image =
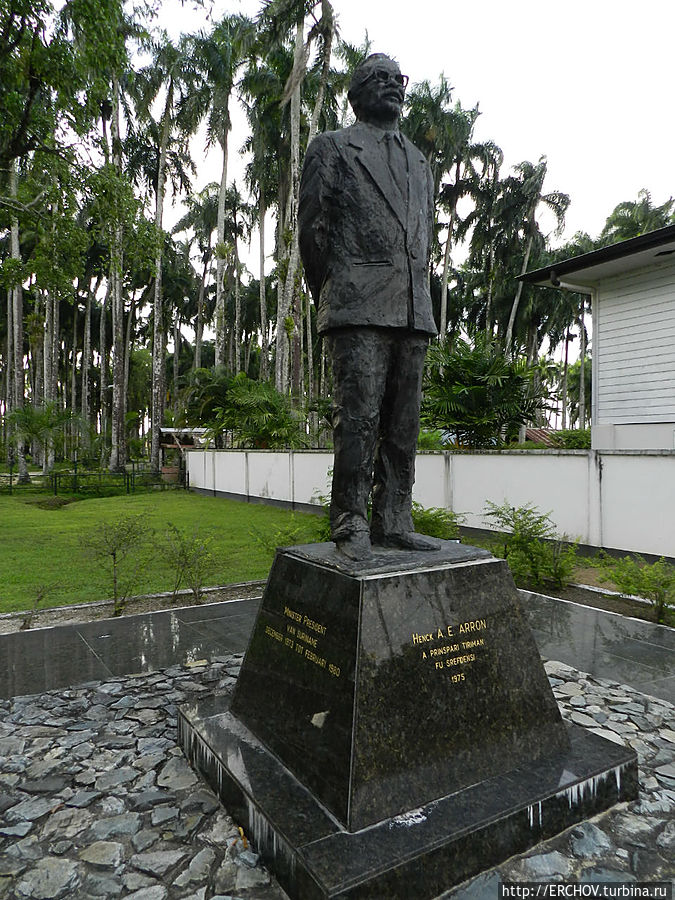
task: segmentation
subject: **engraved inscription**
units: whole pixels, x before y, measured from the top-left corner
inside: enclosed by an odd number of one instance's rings
[[[433,663],[434,671],[443,672],[448,671],[449,680],[453,683],[460,683],[466,681],[466,671],[476,660],[481,648],[486,648],[486,638],[478,634],[487,631],[487,620],[482,618],[438,627],[434,631],[411,632],[411,644],[421,651],[421,660]],[[459,640],[460,634],[464,639]]]
[[[270,624],[265,626],[265,634],[273,640],[281,644],[297,654],[309,663],[328,672],[332,677],[339,678],[342,674],[339,666],[328,660],[321,650],[321,638],[326,637],[328,631],[327,626],[314,620],[302,612],[285,605],[283,615],[292,621],[286,623],[286,634],[281,633]]]

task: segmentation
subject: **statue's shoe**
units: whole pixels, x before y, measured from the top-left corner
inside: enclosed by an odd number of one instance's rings
[[[337,550],[352,560],[359,561],[365,560],[371,557],[372,551],[370,538],[367,532],[361,531],[335,541]]]
[[[435,551],[441,549],[441,542],[437,539],[414,532],[405,532],[396,534],[371,534],[372,543],[378,546],[405,550],[420,551]]]

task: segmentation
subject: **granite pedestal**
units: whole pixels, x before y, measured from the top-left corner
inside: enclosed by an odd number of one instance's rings
[[[230,707],[216,700],[180,710],[180,739],[187,756],[220,795],[228,809],[248,832],[292,898],[368,897],[430,897],[637,792],[637,766],[634,752],[563,724],[506,564],[480,549],[445,542],[439,552],[409,553],[384,550],[366,563],[352,563],[328,544],[293,547],[278,551]]]

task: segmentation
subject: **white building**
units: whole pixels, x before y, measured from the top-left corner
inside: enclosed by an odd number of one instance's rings
[[[526,274],[521,279],[528,283],[550,285],[591,295],[593,310],[593,372],[592,447],[596,450],[673,450],[675,446],[675,226],[669,226]]]

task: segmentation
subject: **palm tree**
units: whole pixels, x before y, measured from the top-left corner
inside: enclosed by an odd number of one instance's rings
[[[638,200],[619,203],[608,217],[599,239],[601,246],[636,237],[640,235],[666,226],[671,222],[675,200],[670,198],[660,206],[653,206],[650,191],[643,189],[638,192]]]
[[[230,104],[238,70],[253,39],[253,22],[242,15],[226,15],[217,23],[209,34],[201,33],[192,39],[195,64],[202,75],[202,79],[199,90],[193,92],[188,102],[200,117],[207,113],[207,147],[219,144],[222,154],[222,165],[217,208],[217,247],[225,242],[225,214],[228,161],[228,138],[231,127]],[[216,366],[224,363],[225,343],[225,306],[223,280],[225,263],[223,253],[216,251]]]
[[[219,193],[219,185],[215,182],[208,185],[199,193],[190,195],[187,200],[188,212],[178,221],[173,230],[174,234],[190,230],[199,249],[202,265],[195,321],[195,342],[193,368],[197,369],[201,367],[201,357],[204,321],[204,311],[207,279],[213,256],[212,239],[218,223]]]
[[[261,45],[265,48],[284,42],[290,30],[294,31],[293,67],[284,88],[280,103],[282,107],[290,105],[290,180],[287,204],[283,218],[283,231],[287,234],[283,286],[280,284],[277,320],[275,383],[278,391],[288,391],[290,368],[290,331],[295,327],[292,313],[299,300],[296,277],[300,260],[297,223],[300,176],[301,93],[305,79],[312,40],[320,40],[321,78],[312,117],[316,129],[321,111],[330,65],[330,58],[335,30],[333,8],[328,0],[320,0],[321,15],[318,20],[313,10],[319,5],[319,0],[267,0],[259,19],[262,28]],[[314,21],[306,42],[304,38],[305,18],[309,13]]]
[[[497,344],[483,333],[478,333],[472,343],[459,338],[432,343],[428,351],[422,408],[422,422],[430,427],[448,430],[455,435],[458,444],[473,447],[489,447],[499,443],[501,434],[514,431],[517,426],[533,417],[537,411],[545,406],[545,392],[535,386],[532,372],[523,359],[512,360]]]
[[[444,250],[441,286],[440,335],[444,336],[447,329],[447,311],[450,264],[450,251],[458,229],[457,208],[458,202],[465,197],[471,197],[475,205],[483,195],[480,186],[491,170],[498,169],[501,162],[501,150],[492,142],[472,143],[471,139],[478,109],[464,110],[456,103],[454,114],[457,126],[455,134],[456,144],[453,162],[454,170],[454,181],[442,185],[439,194],[439,204],[448,210],[449,216],[446,241]],[[482,174],[477,172],[476,163],[482,164]]]
[[[542,202],[554,213],[557,223],[556,233],[560,234],[564,226],[564,217],[570,202],[569,196],[560,192],[543,193],[543,185],[547,169],[546,157],[542,156],[536,166],[526,161],[514,167],[520,176],[521,184],[517,200],[522,210],[522,229],[526,244],[521,270],[521,275],[527,271],[529,260],[535,241],[542,238],[536,219],[537,209]],[[523,288],[523,282],[519,280],[507,326],[504,344],[507,353],[511,352],[515,320]]]
[[[50,457],[47,449],[53,442],[55,436],[62,431],[65,425],[73,422],[74,416],[72,410],[62,408],[58,402],[50,401],[41,406],[30,405],[22,408],[16,408],[8,415],[8,420],[14,431],[14,439],[18,447],[25,442],[36,443],[42,450],[43,474],[47,473],[51,465]]]
[[[269,364],[268,331],[265,265],[266,258],[265,229],[265,221],[268,205],[268,198],[276,195],[278,182],[275,178],[274,151],[275,144],[266,139],[272,128],[265,115],[266,110],[252,104],[246,108],[252,132],[244,147],[252,152],[252,159],[247,167],[246,182],[248,188],[257,200],[257,214],[256,219],[259,235],[259,294],[261,350],[259,377],[262,382],[268,379]]]
[[[463,240],[470,236],[468,260],[463,272],[464,290],[467,295],[465,301],[469,311],[469,323],[475,328],[481,319],[487,337],[492,337],[495,314],[494,296],[497,279],[496,265],[509,256],[507,244],[507,223],[503,220],[501,203],[502,185],[499,175],[503,157],[502,150],[491,142],[484,158],[482,172],[473,179],[470,190],[475,205],[462,221],[457,221],[457,240]]]
[[[155,228],[161,233],[163,220],[167,157],[171,134],[176,130],[185,138],[196,130],[199,118],[193,105],[185,100],[195,88],[196,71],[190,54],[191,46],[185,38],[175,46],[164,33],[160,39],[151,43],[152,63],[138,73],[137,82],[139,116],[149,120],[152,103],[164,92],[163,110],[157,124],[159,135],[157,176],[155,194]],[[151,467],[158,472],[160,464],[160,427],[163,421],[165,392],[165,332],[162,301],[162,244],[160,240],[155,260],[155,275],[153,299],[153,367]]]
[[[232,274],[234,302],[234,318],[231,343],[233,355],[231,367],[236,375],[241,371],[241,342],[242,320],[241,297],[241,267],[239,252],[239,241],[245,238],[250,229],[250,223],[252,212],[250,205],[245,202],[234,183],[225,194],[226,236],[228,240],[219,245],[217,252],[223,257],[223,262],[228,264],[228,269]]]
[[[452,97],[452,87],[442,74],[438,84],[433,88],[428,80],[414,85],[406,96],[406,113],[401,123],[402,130],[425,156],[432,172],[434,187],[434,200],[437,198],[442,178],[451,168],[456,146],[455,133],[457,123],[450,104]]]
[[[285,46],[274,43],[262,59],[256,52],[251,54],[241,84],[241,90],[251,131],[243,149],[252,153],[252,159],[246,172],[247,186],[258,199],[258,224],[260,237],[259,254],[259,295],[262,344],[261,353],[260,379],[264,381],[268,376],[269,358],[266,285],[264,273],[266,236],[265,217],[268,207],[276,205],[277,230],[277,259],[281,258],[285,249],[284,223],[289,177],[288,136],[288,107],[281,109],[280,98],[292,68],[292,55]],[[279,291],[283,290],[281,279]]]
[[[23,290],[20,278],[21,266],[21,256],[19,236],[19,222],[17,216],[12,215],[10,225],[10,255],[15,267],[15,282],[8,291],[8,372],[8,376],[13,386],[12,407],[18,414],[24,409],[25,379],[23,360]],[[17,449],[17,458],[20,483],[29,481],[23,442],[19,440],[16,445]],[[9,197],[16,200],[18,192],[18,176],[16,160],[11,160],[9,172]]]

